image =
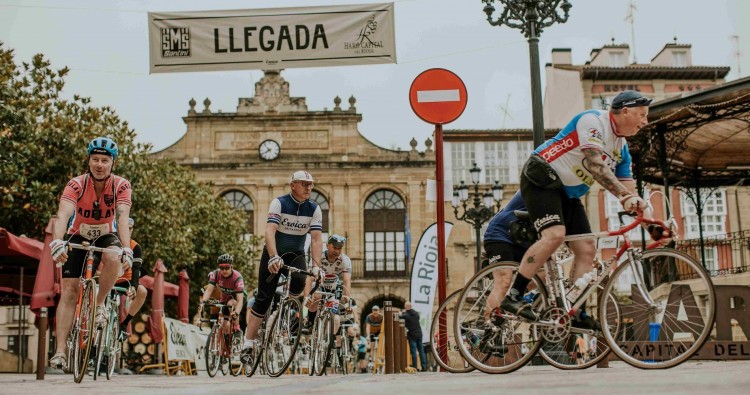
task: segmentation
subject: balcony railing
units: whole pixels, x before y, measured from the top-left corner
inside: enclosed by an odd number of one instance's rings
[[[704,237],[703,244],[705,250],[711,250],[713,264],[708,268],[701,258],[701,239],[684,240],[677,243],[676,249],[685,252],[706,267],[711,277],[727,276],[741,273],[750,272],[750,229],[726,234]],[[695,278],[697,274],[671,259],[650,262],[652,267],[648,275],[653,277],[654,286],[678,280],[689,280]]]
[[[408,279],[409,271],[409,265],[403,259],[397,260],[390,259],[382,260],[367,260],[359,258],[352,258],[352,279]]]

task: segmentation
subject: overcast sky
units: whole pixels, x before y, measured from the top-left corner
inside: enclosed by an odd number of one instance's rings
[[[343,0],[308,0],[116,1],[86,0],[45,1],[0,0],[0,41],[16,52],[16,62],[29,61],[35,53],[42,53],[51,60],[55,68],[70,67],[65,96],[77,94],[92,97],[95,106],[110,105],[137,131],[139,141],[151,142],[158,151],[174,143],[187,131],[182,119],[188,109],[188,101],[194,97],[200,104],[208,96],[213,111],[236,112],[238,97],[252,97],[255,83],[263,76],[260,70],[161,74],[149,75],[147,12],[267,8],[299,6],[374,3],[379,1]],[[531,128],[528,46],[520,31],[505,27],[492,27],[486,21],[481,0],[395,0],[397,64],[297,69],[287,69],[281,74],[290,84],[290,95],[306,97],[309,110],[317,111],[333,107],[333,98],[338,95],[344,100],[342,107],[348,107],[348,96],[355,95],[357,109],[364,117],[358,128],[366,138],[380,146],[408,148],[412,137],[418,139],[420,151],[434,128],[420,120],[412,113],[408,100],[408,89],[414,78],[425,69],[440,67],[449,69],[461,77],[466,84],[469,100],[462,117],[445,128]],[[729,81],[750,73],[750,2],[742,0],[641,0],[635,2],[635,53],[639,63],[646,63],[676,36],[679,43],[692,43],[693,65],[730,66]],[[551,48],[571,48],[574,64],[587,61],[591,49],[610,43],[613,36],[616,43],[629,43],[632,49],[630,23],[625,20],[630,0],[569,0],[573,5],[568,23],[547,28],[540,37],[541,66],[550,61]],[[741,52],[738,63],[736,42]]]

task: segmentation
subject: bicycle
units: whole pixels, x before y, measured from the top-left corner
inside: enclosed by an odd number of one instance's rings
[[[605,262],[572,303],[567,297],[570,286],[563,278],[561,268],[554,255],[545,264],[545,282],[535,275],[531,282],[541,296],[535,301],[534,309],[542,313],[538,322],[529,322],[512,314],[499,311],[496,325],[491,328],[494,345],[501,350],[487,359],[487,353],[479,352],[480,358],[462,342],[458,342],[460,352],[465,359],[479,370],[489,373],[509,373],[525,365],[544,343],[562,343],[571,333],[594,335],[593,331],[571,327],[571,318],[585,301],[602,285],[596,299],[602,335],[610,349],[622,360],[633,366],[646,369],[669,368],[684,362],[702,346],[712,330],[715,313],[715,292],[707,271],[687,254],[668,248],[653,249],[663,244],[657,242],[647,245],[645,253],[633,247],[627,233],[641,223],[658,225],[674,234],[671,228],[663,221],[644,219],[641,213],[632,223],[617,230],[566,237],[566,241],[616,236],[623,242],[614,256]],[[518,264],[514,262],[500,262],[482,270],[474,276],[460,296],[454,324],[456,334],[466,330],[482,336],[485,328],[478,328],[476,323],[483,321],[485,304],[493,283],[492,271],[505,270],[516,276]],[[680,314],[681,306],[688,323]],[[698,301],[697,296],[705,300]]]
[[[336,361],[337,362],[337,366],[341,369],[342,375],[347,375],[350,371],[350,365],[354,360],[350,348],[350,340],[347,332],[347,328],[355,326],[351,323],[346,324],[342,323],[339,328],[340,338],[340,346],[338,349]]]
[[[94,368],[94,379],[95,381],[100,372],[104,359],[107,363],[105,372],[107,380],[110,380],[114,372],[117,355],[121,352],[123,339],[121,338],[119,328],[119,317],[120,295],[127,293],[128,289],[122,287],[114,286],[110,293],[105,301],[109,314],[106,328],[102,331],[97,329],[96,341],[97,347],[97,356]],[[129,299],[126,299],[126,307],[128,304]]]
[[[86,373],[91,347],[93,342],[95,327],[96,295],[98,286],[94,279],[94,252],[123,254],[122,252],[106,248],[95,247],[85,241],[80,244],[66,242],[68,250],[73,248],[87,251],[84,268],[81,274],[78,298],[75,310],[73,324],[67,340],[67,361],[73,361],[73,371],[75,383],[80,383]]]
[[[251,377],[260,365],[261,359],[265,355],[263,362],[267,374],[272,377],[277,377],[283,374],[292,362],[300,341],[302,325],[301,318],[302,306],[298,297],[290,297],[291,276],[296,273],[312,277],[313,273],[283,264],[281,270],[286,269],[288,275],[282,275],[278,282],[283,290],[281,294],[277,293],[262,322],[259,331],[259,338],[262,342],[262,346],[250,357],[245,365],[245,372],[247,377]],[[266,281],[272,281],[275,276],[271,275]]]
[[[204,314],[208,315],[209,319],[201,319],[201,322],[211,322],[211,331],[206,341],[205,353],[207,374],[213,378],[220,369],[224,376],[229,373],[233,376],[237,376],[242,372],[243,365],[239,359],[242,347],[243,337],[242,332],[237,330],[231,330],[231,333],[225,333],[225,317],[224,310],[232,307],[213,299],[211,299],[204,304],[209,308],[203,308]],[[212,308],[219,309],[215,315],[210,312]]]
[[[335,292],[318,291],[321,297],[317,302],[318,304],[317,314],[313,323],[311,333],[311,352],[308,364],[310,377],[314,374],[318,376],[323,375],[330,360],[331,352],[335,341],[334,332],[334,323],[333,310],[338,311],[339,302],[335,298]]]

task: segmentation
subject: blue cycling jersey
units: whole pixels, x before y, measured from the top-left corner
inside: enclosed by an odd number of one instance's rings
[[[272,200],[268,214],[267,223],[273,223],[278,225],[278,229],[275,235],[277,254],[282,255],[288,252],[299,252],[304,250],[305,239],[307,232],[317,230],[322,232],[322,212],[317,203],[307,200],[300,202],[294,199],[291,193]]]

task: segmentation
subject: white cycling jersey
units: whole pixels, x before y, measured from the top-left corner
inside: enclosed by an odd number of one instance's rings
[[[544,159],[551,166],[561,179],[565,191],[570,198],[578,198],[586,194],[595,180],[586,166],[584,148],[597,148],[602,150],[604,163],[612,170],[617,178],[621,180],[632,180],[631,158],[625,138],[617,135],[616,126],[610,112],[599,110],[589,110],[576,115],[556,136],[539,146],[533,153]]]
[[[323,271],[328,274],[336,274],[339,279],[343,281],[342,276],[343,273],[351,273],[352,268],[352,264],[350,258],[343,253],[335,260],[331,262],[328,258],[328,251],[324,249],[321,261],[320,266]]]

